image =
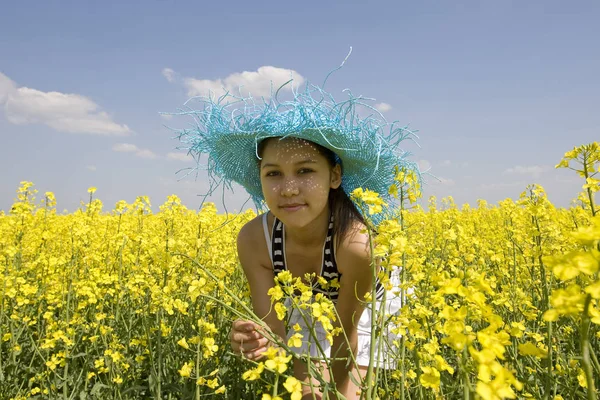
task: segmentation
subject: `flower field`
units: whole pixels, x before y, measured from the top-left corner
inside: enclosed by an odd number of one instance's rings
[[[31,183],[23,181],[12,209],[0,216],[0,399],[299,399],[299,383],[291,375],[289,349],[296,344],[293,339],[270,351],[262,362],[252,363],[230,352],[228,333],[233,319],[251,317],[249,291],[235,253],[236,233],[255,212],[223,215],[210,203],[198,211],[186,209],[176,196],[170,196],[157,213],[152,213],[148,197],[138,197],[131,205],[121,200],[108,212],[90,187],[90,200],[72,214],[58,214],[53,193],[38,195]],[[571,150],[557,166],[574,169],[582,177],[583,191],[568,210],[550,204],[542,188],[531,184],[516,201],[508,199],[493,206],[482,200],[474,207],[455,205],[451,198],[429,200],[427,209],[414,205],[420,193],[416,178],[398,171],[396,186],[391,188],[399,203],[395,218],[382,222],[373,238],[373,251],[383,268],[379,276],[404,303],[397,316],[373,310],[373,328],[377,335],[387,324],[395,335],[389,354],[397,368],[390,370],[370,369],[364,384],[364,399],[492,399],[515,398],[550,399],[597,399],[600,386],[600,216],[593,194],[599,190],[600,152],[597,142]],[[300,299],[296,306],[314,316],[336,336],[335,311],[327,301]],[[275,312],[286,318],[281,299],[304,287],[302,281],[280,275],[278,289],[271,291]],[[381,210],[378,196],[366,190],[353,193],[367,213]],[[386,278],[397,265],[401,271],[399,285]],[[335,391],[334,384],[322,383],[325,390]],[[375,302],[368,292],[364,301]]]

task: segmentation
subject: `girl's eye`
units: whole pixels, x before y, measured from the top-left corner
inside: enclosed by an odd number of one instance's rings
[[[308,168],[303,168],[298,171],[299,174],[304,174],[308,173],[313,172],[313,170]]]
[[[267,177],[277,176],[279,175],[279,171],[269,171],[264,175]]]

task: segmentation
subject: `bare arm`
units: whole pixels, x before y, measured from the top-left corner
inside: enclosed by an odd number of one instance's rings
[[[256,315],[266,323],[273,333],[283,338],[286,337],[284,323],[277,318],[276,314],[271,308],[270,298],[267,293],[269,289],[274,286],[274,277],[272,267],[264,264],[269,260],[259,219],[255,219],[243,227],[238,236],[237,243],[237,248],[239,259],[247,279],[250,287],[253,309]],[[246,354],[248,358],[258,358],[262,352],[267,348],[261,345],[252,353]],[[244,330],[248,328],[248,324],[245,320]],[[234,331],[237,325],[234,322]],[[232,348],[234,338],[232,335]]]
[[[343,243],[338,250],[337,258],[338,268],[342,275],[336,309],[339,315],[339,323],[344,330],[349,343],[346,342],[345,337],[341,334],[335,337],[331,352],[332,357],[351,359],[351,353],[356,357],[358,336],[357,329],[358,322],[364,310],[364,304],[358,299],[364,299],[364,295],[371,290],[372,281],[371,258],[368,234],[353,232]],[[353,385],[347,375],[354,369],[354,364],[345,360],[340,360],[332,362],[332,374],[338,390],[342,394],[352,399],[355,393],[348,393]]]

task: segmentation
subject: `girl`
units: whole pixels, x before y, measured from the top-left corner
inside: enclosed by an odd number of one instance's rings
[[[357,398],[358,386],[349,378],[351,374],[364,376],[369,363],[370,329],[370,315],[359,298],[371,290],[372,280],[370,244],[363,217],[347,195],[360,186],[375,191],[387,199],[388,188],[393,182],[395,166],[415,168],[396,152],[398,143],[412,132],[371,116],[361,119],[354,111],[360,100],[353,98],[337,104],[333,97],[314,85],[308,85],[303,93],[295,93],[292,101],[279,103],[274,99],[259,105],[249,97],[229,104],[224,96],[215,103],[212,98],[202,98],[203,110],[186,112],[195,116],[197,127],[179,132],[179,138],[189,145],[188,150],[198,157],[207,154],[211,193],[216,186],[233,181],[243,186],[258,205],[266,205],[269,211],[248,222],[238,235],[238,256],[249,283],[255,313],[264,320],[272,332],[284,340],[294,333],[272,311],[269,289],[273,287],[276,274],[286,270],[294,277],[303,277],[308,274],[338,283],[325,290],[313,285],[313,294],[322,292],[334,302],[339,319],[338,323],[345,333],[335,336],[332,345],[326,340],[322,325],[315,344],[302,317],[292,311],[288,323],[289,327],[299,323],[304,342],[298,352],[319,356],[318,347],[322,348],[328,358],[335,356],[330,373],[338,391],[348,399]],[[251,360],[259,360],[271,344],[254,322],[245,320],[238,320],[233,323],[230,337],[232,350]],[[294,361],[294,375],[301,381],[308,382],[307,365]],[[387,312],[393,313],[399,309],[398,301],[389,294]],[[310,386],[304,386],[306,398],[312,398]],[[357,360],[358,370],[346,359],[353,358]],[[376,281],[379,296],[384,292]],[[375,365],[384,366],[383,359]]]
[[[341,184],[341,166],[336,164],[332,152],[311,142],[295,138],[280,139],[266,139],[259,147],[261,180],[265,201],[270,211],[259,216],[245,225],[238,236],[238,255],[251,288],[252,302],[255,313],[264,320],[273,332],[286,339],[289,335],[283,324],[271,310],[270,297],[266,294],[274,284],[274,274],[287,269],[293,276],[303,277],[307,273],[322,277],[329,281],[337,278],[341,284],[337,293],[329,293],[331,298],[335,300],[340,323],[347,335],[348,343],[342,334],[335,337],[332,348],[327,350],[339,359],[333,363],[332,375],[338,390],[348,398],[358,389],[348,376],[352,371],[353,363],[346,363],[350,351],[359,358],[365,354],[356,354],[358,343],[357,320],[365,308],[354,293],[364,294],[370,291],[372,274],[368,235],[364,231],[363,219],[347,196],[339,189]],[[234,322],[231,335],[231,346],[234,351],[242,352],[246,358],[257,360],[269,345],[268,341],[261,335],[252,322],[239,320]],[[294,376],[301,381],[307,381],[306,365],[294,362]],[[281,239],[281,254],[275,254],[274,241],[277,237]],[[329,341],[319,340],[322,347],[329,348]],[[303,321],[299,315],[289,325]],[[310,338],[309,332],[303,332],[303,338]],[[308,393],[311,389],[305,385],[305,389]],[[330,220],[335,223],[330,227]]]

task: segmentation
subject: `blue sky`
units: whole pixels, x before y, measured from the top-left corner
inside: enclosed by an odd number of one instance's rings
[[[158,112],[176,110],[190,95],[207,88],[244,83],[247,78],[274,79],[291,69],[296,77],[318,83],[344,59],[351,45],[354,51],[345,66],[328,80],[327,89],[341,100],[343,88],[374,99],[389,121],[397,120],[419,130],[419,147],[407,141],[405,149],[442,181],[429,180],[424,195],[453,196],[458,204],[484,199],[492,204],[507,197],[517,198],[528,183],[541,183],[554,203],[566,207],[582,185],[573,172],[553,169],[567,149],[600,139],[600,3],[596,1],[566,1],[340,2],[308,1],[300,2],[101,1],[4,2],[0,14],[0,193],[0,209],[8,210],[21,180],[33,181],[40,192],[54,191],[59,209],[73,211],[87,196],[86,189],[93,185],[108,210],[120,199],[131,202],[139,195],[149,195],[155,207],[164,202],[168,194],[178,194],[189,208],[198,208],[207,185],[202,178],[179,181],[175,171],[193,164],[179,153],[166,124],[182,128],[189,122],[182,118],[164,119]],[[247,196],[239,189],[226,201],[231,210],[239,208]],[[260,92],[260,86],[246,85]]]

